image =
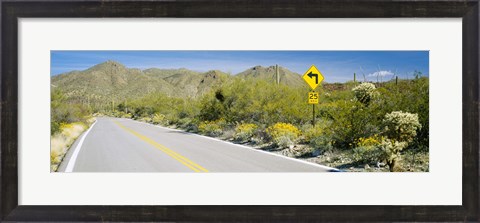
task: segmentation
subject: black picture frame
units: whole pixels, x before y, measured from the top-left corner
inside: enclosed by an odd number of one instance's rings
[[[422,1],[406,0],[383,1],[373,0],[296,0],[242,0],[222,1],[214,0],[192,1],[72,1],[32,0],[30,1],[1,1],[1,129],[0,140],[1,152],[0,217],[1,221],[207,221],[224,222],[228,221],[249,222],[267,221],[276,222],[334,221],[336,222],[413,221],[480,222],[479,210],[479,91],[479,0],[450,0],[442,1],[426,0]],[[18,205],[18,128],[17,124],[18,114],[18,18],[47,18],[141,17],[233,18],[397,18],[420,17],[438,18],[445,17],[462,17],[463,52],[462,95],[463,104],[462,129],[463,160],[462,179],[463,204],[459,206],[274,206],[40,206]]]

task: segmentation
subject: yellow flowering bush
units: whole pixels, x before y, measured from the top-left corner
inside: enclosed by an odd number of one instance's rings
[[[375,135],[370,137],[364,138],[362,137],[356,140],[356,146],[359,147],[366,147],[377,146],[381,143],[384,138],[377,135]]]
[[[239,124],[235,129],[235,132],[234,139],[240,141],[244,141],[248,140],[254,135],[255,131],[258,127],[257,125],[250,123]]]
[[[217,120],[215,121],[205,121],[201,123],[200,124],[198,127],[198,131],[202,134],[203,134],[214,137],[220,136],[223,132],[222,127],[222,123],[225,122],[221,120]]]
[[[294,144],[298,139],[301,133],[299,129],[291,124],[287,123],[277,123],[272,126],[271,126],[266,129],[266,133],[270,136],[275,144],[281,147],[286,147],[294,145]]]

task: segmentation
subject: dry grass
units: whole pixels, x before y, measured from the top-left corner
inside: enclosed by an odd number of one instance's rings
[[[61,129],[60,133],[54,134],[56,135],[51,136],[51,149],[50,153],[51,167],[51,172],[55,172],[58,168],[64,157],[70,147],[75,141],[88,127],[88,126],[80,122],[75,123],[65,124],[61,124]],[[93,119],[88,121],[89,126],[92,122],[93,124]]]

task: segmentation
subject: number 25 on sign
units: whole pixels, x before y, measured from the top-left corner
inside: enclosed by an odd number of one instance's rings
[[[317,92],[308,92],[308,104],[318,104],[319,102],[319,93]]]

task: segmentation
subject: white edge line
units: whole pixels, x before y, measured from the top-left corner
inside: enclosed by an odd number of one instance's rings
[[[159,128],[167,129],[173,131],[181,132],[190,134],[205,138],[211,140],[225,143],[239,147],[245,148],[254,151],[274,156],[279,157],[298,162],[317,167],[321,167],[326,169],[329,170],[333,170],[338,171],[338,169],[326,166],[319,164],[306,161],[293,158],[274,153],[257,149],[248,146],[236,144],[231,142],[215,138],[197,134],[195,133],[187,132],[182,130],[176,129],[171,128],[144,122],[139,121],[131,119],[123,118],[125,119],[140,123],[150,125]]]
[[[76,147],[75,146],[74,152],[69,160],[68,164],[64,172],[72,172],[75,165],[76,160],[80,151],[84,141],[89,132],[94,126],[96,124],[97,120],[95,120],[95,121],[90,127],[83,135]]]

